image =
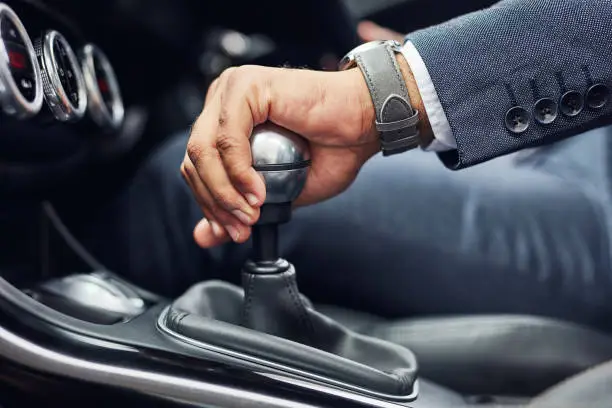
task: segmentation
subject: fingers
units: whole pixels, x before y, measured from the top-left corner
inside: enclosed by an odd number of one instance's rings
[[[259,208],[265,201],[265,182],[252,167],[251,149],[249,140],[253,127],[268,120],[302,135],[310,141],[313,160],[313,167],[299,204],[313,203],[333,196],[349,186],[363,161],[357,152],[365,149],[368,142],[379,144],[376,134],[367,131],[373,127],[374,110],[371,106],[371,99],[361,73],[353,71],[331,73],[258,67],[240,67],[225,72],[209,89],[204,109],[194,124],[181,170],[187,182],[194,193],[206,217],[194,230],[194,236],[199,245],[206,247],[214,246],[231,239],[237,242],[244,242],[250,237],[252,225],[259,219]],[[317,147],[324,153],[317,154]]]
[[[265,186],[258,174],[252,167],[251,147],[248,140],[254,126],[264,121],[268,115],[267,106],[262,110],[259,103],[261,78],[259,78],[260,73],[254,70],[243,69],[240,71],[236,71],[228,76],[225,84],[221,109],[218,114],[216,147],[230,181],[244,196],[251,206],[260,206],[265,199]]]
[[[218,245],[227,241],[231,238],[234,242],[241,243],[245,242],[250,236],[251,232],[250,225],[218,205],[207,188],[203,183],[190,160],[186,157],[181,168],[181,172],[185,180],[192,190],[198,203],[202,209],[206,218],[197,225],[194,231],[194,236],[199,245],[203,247],[208,247]],[[254,209],[256,219],[259,215],[259,209]]]
[[[404,37],[402,34],[390,29],[381,26],[371,21],[364,21],[359,23],[357,31],[360,38],[365,42],[383,40],[396,40],[403,43]]]
[[[251,198],[252,192],[246,190],[242,195],[233,184],[221,158],[221,148],[229,150],[240,150],[239,160],[246,162],[246,166],[250,167],[250,147],[247,135],[234,136],[228,137],[220,128],[224,120],[222,116],[222,100],[229,74],[225,74],[212,85],[209,91],[208,100],[202,113],[194,124],[187,148],[187,155],[202,180],[221,207],[230,212],[239,211],[243,214],[244,220],[247,224],[254,214],[251,205],[255,206],[259,200]],[[249,199],[253,203],[249,205]]]
[[[199,246],[203,248],[211,248],[225,243],[231,240],[226,233],[224,238],[219,238],[216,234],[214,227],[221,229],[222,234],[226,232],[217,224],[215,224],[206,217],[201,220],[196,226],[194,230],[193,235],[194,239]]]
[[[242,222],[247,225],[250,225],[256,221],[256,208],[252,207],[245,198],[236,189],[232,184],[228,176],[218,151],[216,147],[209,145],[205,142],[201,142],[197,141],[190,141],[187,148],[188,161],[193,167],[197,176],[198,182],[203,184],[212,197],[210,204],[236,216]],[[196,191],[196,194],[201,194],[201,191]]]
[[[194,237],[196,241],[201,247],[206,248],[216,246],[231,240],[227,232],[216,219],[212,212],[208,210],[204,198],[204,191],[200,183],[198,182],[195,170],[188,160],[187,157],[181,166],[181,173],[185,181],[194,193],[195,198],[203,212],[205,217],[197,225],[194,230]]]
[[[265,200],[265,184],[257,172],[253,169],[249,139],[254,122],[264,120],[267,116],[266,112],[255,115],[252,106],[256,105],[260,97],[257,84],[261,79],[251,70],[242,70],[240,75],[233,74],[239,69],[229,69],[212,84],[208,92],[204,110],[193,125],[182,170],[203,209],[210,212],[214,220],[201,224],[195,229],[205,235],[204,231],[215,231],[215,221],[220,223],[232,239],[237,242],[243,242],[250,236],[250,226],[256,222],[259,216],[259,207]]]

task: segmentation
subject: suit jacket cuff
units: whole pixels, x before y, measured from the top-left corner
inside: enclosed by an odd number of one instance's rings
[[[524,0],[506,0],[484,10],[464,15],[448,22],[409,34],[406,39],[414,44],[426,66],[457,145],[456,149],[437,153],[445,165],[453,169],[463,168],[523,149],[548,144],[612,122],[612,99],[607,99],[599,106],[602,97],[590,92],[597,86],[612,88],[612,59],[610,52],[612,41],[612,2],[584,1],[561,2]]]

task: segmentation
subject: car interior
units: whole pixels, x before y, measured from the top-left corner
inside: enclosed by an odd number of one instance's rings
[[[278,255],[279,225],[291,222],[291,204],[301,191],[309,163],[308,147],[299,136],[268,123],[255,129],[251,142],[255,167],[266,180],[269,196],[253,238],[253,254],[242,270],[230,271],[238,281],[202,280],[173,298],[127,280],[125,271],[107,269],[79,239],[78,230],[91,213],[111,201],[158,146],[174,134],[186,131],[202,109],[209,84],[228,67],[246,64],[332,69],[346,52],[360,44],[356,28],[359,20],[371,20],[400,32],[410,32],[494,4],[494,0],[317,0],[301,1],[87,0],[1,0],[0,5],[0,353],[0,408],[11,408],[51,402],[59,406],[107,406],[118,402],[160,407],[417,407],[606,407],[612,405],[612,335],[570,322],[528,315],[387,316],[318,301],[330,298],[315,292],[300,293],[296,277],[303,273]]]

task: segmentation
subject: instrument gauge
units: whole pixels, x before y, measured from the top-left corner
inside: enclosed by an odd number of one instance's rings
[[[113,129],[118,129],[122,124],[124,117],[124,106],[118,82],[113,68],[110,62],[104,53],[96,45],[88,44],[83,49],[81,55],[81,64],[88,96],[88,109],[91,117],[96,124],[104,128]]]
[[[22,22],[13,10],[4,3],[0,3],[0,104],[5,113],[21,118],[26,118],[37,114],[41,109],[43,97],[41,74],[32,42]]]
[[[65,37],[57,31],[49,30],[39,39],[35,43],[35,51],[40,64],[44,96],[49,108],[56,119],[64,122],[75,121],[83,117],[87,104],[87,94],[85,86],[85,82],[79,61]]]

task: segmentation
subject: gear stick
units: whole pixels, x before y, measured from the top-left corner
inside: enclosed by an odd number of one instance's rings
[[[253,229],[253,242],[254,246],[253,261],[257,263],[274,261],[278,260],[278,226],[289,221],[291,217],[291,204],[300,194],[305,184],[310,164],[310,153],[306,141],[298,135],[288,130],[270,123],[266,123],[255,128],[251,137],[251,145],[254,168],[261,174],[265,182],[267,194],[265,202],[261,209],[260,219]]]
[[[259,222],[253,227],[253,255],[243,268],[242,277],[245,299],[243,306],[243,325],[251,329],[309,344],[311,340],[312,329],[308,321],[306,309],[310,307],[309,302],[300,295],[296,282],[294,266],[279,256],[279,226],[291,219],[292,203],[300,194],[305,184],[310,164],[310,155],[306,141],[295,133],[270,123],[266,123],[255,128],[251,138],[251,145],[254,168],[261,174],[265,182],[267,194],[265,202],[261,209]]]
[[[255,128],[251,140],[254,168],[260,173],[265,181],[267,193],[258,224],[253,227],[253,253],[242,269],[242,289],[223,281],[207,281],[194,285],[161,316],[159,326],[168,333],[223,350],[227,353],[238,353],[241,359],[275,366],[298,371],[301,378],[338,386],[358,392],[404,400],[414,399],[416,363],[413,353],[403,347],[353,332],[338,322],[316,311],[309,301],[299,293],[294,266],[279,256],[279,226],[291,219],[291,204],[300,194],[305,184],[310,162],[307,143],[298,135],[272,124],[268,123]]]

